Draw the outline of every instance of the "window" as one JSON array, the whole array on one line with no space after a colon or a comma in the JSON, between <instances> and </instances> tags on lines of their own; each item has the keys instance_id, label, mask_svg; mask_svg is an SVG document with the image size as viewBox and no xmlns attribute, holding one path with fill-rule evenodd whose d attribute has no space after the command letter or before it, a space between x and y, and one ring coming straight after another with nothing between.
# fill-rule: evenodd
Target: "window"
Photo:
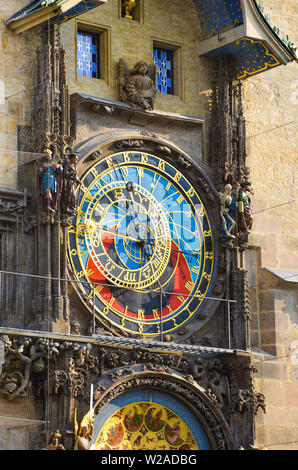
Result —
<instances>
[{"instance_id":1,"label":"window","mask_svg":"<svg viewBox=\"0 0 298 470\"><path fill-rule=\"evenodd\" d=\"M168 50L154 47L153 50L153 62L158 65L157 86L157 90L162 93L169 94L174 94L174 67L173 58L174 54L172 50Z\"/></svg>"},{"instance_id":2,"label":"window","mask_svg":"<svg viewBox=\"0 0 298 470\"><path fill-rule=\"evenodd\" d=\"M183 44L171 42L166 42L157 38L152 38L153 62L158 66L157 83L157 89L161 94L169 96L173 95L184 101L184 82L183 75L184 71L183 64Z\"/></svg>"},{"instance_id":3,"label":"window","mask_svg":"<svg viewBox=\"0 0 298 470\"><path fill-rule=\"evenodd\" d=\"M100 76L99 47L99 35L94 33L82 31L79 30L77 34L77 73L86 77L99 78Z\"/></svg>"}]
</instances>

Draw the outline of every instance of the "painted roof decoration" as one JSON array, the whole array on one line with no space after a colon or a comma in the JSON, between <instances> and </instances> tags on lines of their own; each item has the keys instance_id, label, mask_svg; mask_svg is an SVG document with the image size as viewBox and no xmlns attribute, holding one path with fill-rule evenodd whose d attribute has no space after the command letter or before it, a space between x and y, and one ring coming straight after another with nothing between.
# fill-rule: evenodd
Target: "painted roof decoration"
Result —
<instances>
[{"instance_id":1,"label":"painted roof decoration","mask_svg":"<svg viewBox=\"0 0 298 470\"><path fill-rule=\"evenodd\" d=\"M272 25L269 17L265 15L263 7L255 0L193 0L198 12L202 33L202 40L200 44L200 56L217 57L228 54L235 58L237 79L244 79L257 74L297 59L295 46L284 33L282 36L277 27Z\"/></svg>"},{"instance_id":2,"label":"painted roof decoration","mask_svg":"<svg viewBox=\"0 0 298 470\"><path fill-rule=\"evenodd\" d=\"M263 42L249 38L243 38L221 49L209 54L209 56L217 56L225 54L233 56L235 58L236 72L236 79L244 79L248 77L265 71L282 64L280 62L277 58Z\"/></svg>"},{"instance_id":3,"label":"painted roof decoration","mask_svg":"<svg viewBox=\"0 0 298 470\"><path fill-rule=\"evenodd\" d=\"M68 21L77 16L90 10L95 8L104 2L96 0L95 0L82 0L66 12L59 15L58 20L61 23Z\"/></svg>"},{"instance_id":4,"label":"painted roof decoration","mask_svg":"<svg viewBox=\"0 0 298 470\"><path fill-rule=\"evenodd\" d=\"M243 23L243 12L240 0L193 0L197 9L201 24L202 34L202 39L207 39L218 34L236 27Z\"/></svg>"},{"instance_id":5,"label":"painted roof decoration","mask_svg":"<svg viewBox=\"0 0 298 470\"><path fill-rule=\"evenodd\" d=\"M33 0L25 7L17 12L8 19L4 21L5 25L17 33L24 31L53 17L58 17L58 21L61 23L67 21L100 5L105 4L108 0Z\"/></svg>"}]
</instances>

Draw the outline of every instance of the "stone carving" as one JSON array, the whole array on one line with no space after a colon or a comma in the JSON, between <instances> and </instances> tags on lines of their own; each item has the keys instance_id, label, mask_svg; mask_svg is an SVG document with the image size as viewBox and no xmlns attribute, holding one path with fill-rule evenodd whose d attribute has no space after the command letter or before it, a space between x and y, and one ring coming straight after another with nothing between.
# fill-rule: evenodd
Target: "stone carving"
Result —
<instances>
[{"instance_id":1,"label":"stone carving","mask_svg":"<svg viewBox=\"0 0 298 470\"><path fill-rule=\"evenodd\" d=\"M250 207L251 199L250 194L254 195L251 189L251 182L245 178L241 183L239 192L238 197L238 230L239 238L242 242L246 242L248 238L248 235L252 228L253 220L252 212Z\"/></svg>"},{"instance_id":2,"label":"stone carving","mask_svg":"<svg viewBox=\"0 0 298 470\"><path fill-rule=\"evenodd\" d=\"M81 185L81 182L78 177L77 165L78 161L78 155L75 153L69 153L66 157L63 163L63 185L61 197L61 202L60 206L62 215L63 214L73 215L76 211L76 201L75 190L78 185Z\"/></svg>"},{"instance_id":3,"label":"stone carving","mask_svg":"<svg viewBox=\"0 0 298 470\"><path fill-rule=\"evenodd\" d=\"M17 397L26 397L31 386L30 375L32 367L37 374L44 370L45 365L41 358L42 352L39 346L40 346L41 342L37 341L35 345L31 345L31 339L23 337L22 338L14 337L10 340L8 336L4 335L1 338L4 343L6 352L5 363L2 374L0 376L0 394L11 400Z\"/></svg>"},{"instance_id":4,"label":"stone carving","mask_svg":"<svg viewBox=\"0 0 298 470\"><path fill-rule=\"evenodd\" d=\"M225 187L224 192L219 192L220 207L221 225L221 236L224 238L235 238L235 236L232 232L236 225L236 217L237 205L233 198L232 194L232 187L229 183Z\"/></svg>"},{"instance_id":5,"label":"stone carving","mask_svg":"<svg viewBox=\"0 0 298 470\"><path fill-rule=\"evenodd\" d=\"M191 168L192 165L191 164L188 160L181 155L179 155L178 159L178 163L180 167L187 170Z\"/></svg>"},{"instance_id":6,"label":"stone carving","mask_svg":"<svg viewBox=\"0 0 298 470\"><path fill-rule=\"evenodd\" d=\"M135 140L129 139L127 140L123 140L116 143L115 142L115 147L120 149L125 148L132 148L134 147L139 148L143 147L143 140Z\"/></svg>"},{"instance_id":7,"label":"stone carving","mask_svg":"<svg viewBox=\"0 0 298 470\"><path fill-rule=\"evenodd\" d=\"M246 166L246 128L245 119L243 113L242 90L242 82L235 79L235 66L234 59L230 56L224 55L219 62L218 71L218 78L213 87L211 99L211 130L210 147L211 163L217 170L217 184L221 185L225 184L229 181L233 186L239 184L242 178L248 174L249 170Z\"/></svg>"},{"instance_id":8,"label":"stone carving","mask_svg":"<svg viewBox=\"0 0 298 470\"><path fill-rule=\"evenodd\" d=\"M46 448L46 450L65 450L64 446L60 443L59 442L61 435L58 429L57 431L51 433L50 440Z\"/></svg>"},{"instance_id":9,"label":"stone carving","mask_svg":"<svg viewBox=\"0 0 298 470\"><path fill-rule=\"evenodd\" d=\"M231 396L232 410L233 412L237 411L242 412L245 410L256 415L259 409L262 409L265 414L266 409L265 404L265 396L261 393L256 393L252 390L246 389L238 389L234 390L232 386L231 391Z\"/></svg>"},{"instance_id":10,"label":"stone carving","mask_svg":"<svg viewBox=\"0 0 298 470\"><path fill-rule=\"evenodd\" d=\"M45 148L44 152L45 156L42 164L39 169L38 176L37 188L41 198L43 211L48 212L57 212L57 205L61 194L62 184L62 173L63 169L61 164L53 160L53 156L51 150Z\"/></svg>"},{"instance_id":11,"label":"stone carving","mask_svg":"<svg viewBox=\"0 0 298 470\"><path fill-rule=\"evenodd\" d=\"M119 64L120 99L135 108L140 108L147 111L153 110L155 101L156 91L156 74L157 68L155 64L147 65L147 63L141 60L136 63L133 69L129 70L126 61L120 58Z\"/></svg>"},{"instance_id":12,"label":"stone carving","mask_svg":"<svg viewBox=\"0 0 298 470\"><path fill-rule=\"evenodd\" d=\"M249 346L249 321L251 320L250 295L250 290L248 282L247 273L245 269L239 268L231 271L231 291L233 299L237 300L237 302L231 304L231 320L233 343L234 348L246 350Z\"/></svg>"}]
</instances>

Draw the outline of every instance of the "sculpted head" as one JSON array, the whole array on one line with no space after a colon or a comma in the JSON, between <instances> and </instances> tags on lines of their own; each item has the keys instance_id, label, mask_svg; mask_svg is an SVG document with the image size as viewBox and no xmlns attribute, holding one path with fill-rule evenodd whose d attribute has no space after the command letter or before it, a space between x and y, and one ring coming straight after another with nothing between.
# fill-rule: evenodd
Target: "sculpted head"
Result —
<instances>
[{"instance_id":1,"label":"sculpted head","mask_svg":"<svg viewBox=\"0 0 298 470\"><path fill-rule=\"evenodd\" d=\"M132 71L132 74L139 74L146 75L148 71L148 66L146 62L141 60L136 63Z\"/></svg>"}]
</instances>

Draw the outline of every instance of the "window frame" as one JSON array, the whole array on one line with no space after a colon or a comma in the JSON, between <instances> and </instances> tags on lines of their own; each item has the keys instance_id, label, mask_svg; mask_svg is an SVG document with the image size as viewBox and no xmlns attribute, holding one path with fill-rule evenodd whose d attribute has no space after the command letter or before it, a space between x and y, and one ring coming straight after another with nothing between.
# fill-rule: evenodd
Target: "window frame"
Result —
<instances>
[{"instance_id":1,"label":"window frame","mask_svg":"<svg viewBox=\"0 0 298 470\"><path fill-rule=\"evenodd\" d=\"M96 25L92 23L88 22L76 21L75 36L75 54L76 52L75 63L76 79L104 80L109 86L110 83L110 28L105 26L100 25ZM98 46L97 57L99 69L98 77L90 77L82 75L78 73L78 32L95 35L98 37Z\"/></svg>"},{"instance_id":2,"label":"window frame","mask_svg":"<svg viewBox=\"0 0 298 470\"><path fill-rule=\"evenodd\" d=\"M169 41L162 39L152 37L152 61L153 59L153 49L155 48L170 51L173 53L173 93L169 94L158 92L160 96L161 95L170 96L174 96L179 97L184 102L184 81L183 77L184 73L183 60L183 45L180 43Z\"/></svg>"},{"instance_id":3,"label":"window frame","mask_svg":"<svg viewBox=\"0 0 298 470\"><path fill-rule=\"evenodd\" d=\"M77 62L76 60L77 66L77 74L84 77L93 78L100 78L101 73L100 54L100 34L95 33L85 29L79 28L77 31ZM85 75L81 73L79 73L78 60L78 38L79 34L86 35L90 36L92 39L92 46L93 44L93 38L96 38L96 76L90 75ZM91 70L92 75L93 74L93 70ZM93 56L93 54L91 51L91 55ZM94 63L92 60L92 64Z\"/></svg>"}]
</instances>

